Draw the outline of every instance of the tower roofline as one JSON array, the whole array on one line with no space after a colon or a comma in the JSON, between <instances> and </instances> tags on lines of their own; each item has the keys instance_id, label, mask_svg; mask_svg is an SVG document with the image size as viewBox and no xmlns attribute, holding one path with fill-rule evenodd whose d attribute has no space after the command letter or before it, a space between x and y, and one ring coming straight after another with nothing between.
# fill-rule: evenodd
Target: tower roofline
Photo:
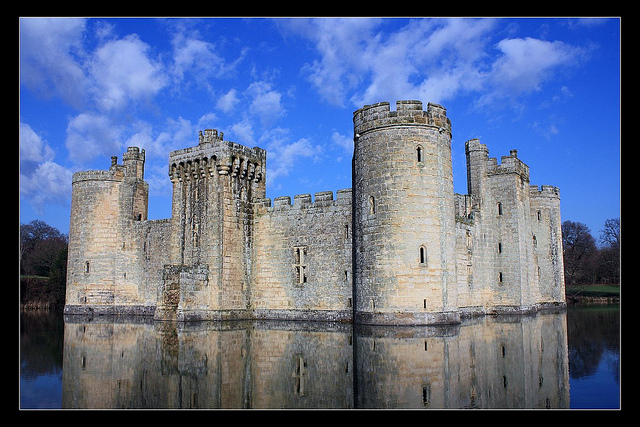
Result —
<instances>
[{"instance_id":1,"label":"tower roofline","mask_svg":"<svg viewBox=\"0 0 640 427\"><path fill-rule=\"evenodd\" d=\"M423 104L421 101L409 100L400 100L396 102L396 111L391 111L389 102L380 102L375 104L367 105L353 113L354 131L356 138L360 135L372 130L392 126L404 125L411 126L425 126L436 127L441 132L451 133L451 122L446 115L446 109L438 104L432 103L428 103L426 112L423 109Z\"/></svg>"}]
</instances>

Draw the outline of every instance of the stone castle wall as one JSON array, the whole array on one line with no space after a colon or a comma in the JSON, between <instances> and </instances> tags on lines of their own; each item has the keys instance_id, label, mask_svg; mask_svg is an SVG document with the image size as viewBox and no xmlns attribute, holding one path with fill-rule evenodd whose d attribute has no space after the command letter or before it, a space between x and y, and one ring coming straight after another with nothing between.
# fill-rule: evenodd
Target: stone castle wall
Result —
<instances>
[{"instance_id":1,"label":"stone castle wall","mask_svg":"<svg viewBox=\"0 0 640 427\"><path fill-rule=\"evenodd\" d=\"M432 323L456 321L455 250L453 177L452 173L450 122L443 107L431 103L425 112L420 101L398 101L395 111L390 111L390 103L379 103L354 112L355 147L354 152L354 215L360 220L355 222L355 314L367 322Z\"/></svg>"},{"instance_id":2,"label":"stone castle wall","mask_svg":"<svg viewBox=\"0 0 640 427\"><path fill-rule=\"evenodd\" d=\"M313 202L309 194L295 196L293 205L289 197L275 198L272 207L269 199L256 203L254 253L254 271L252 293L253 307L258 318L278 318L287 319L304 317L322 320L350 320L352 311L352 250L351 189L337 191L335 200L332 192L315 193Z\"/></svg>"},{"instance_id":3,"label":"stone castle wall","mask_svg":"<svg viewBox=\"0 0 640 427\"><path fill-rule=\"evenodd\" d=\"M144 180L144 150L129 147L120 165L114 156L108 171L79 172L74 175L70 230L66 306L66 314L111 313L150 315L159 320L255 319L353 321L368 324L415 324L458 323L462 317L491 313L521 313L564 304L564 294L559 189L529 185L529 167L518 158L515 149L498 162L478 139L466 142L468 195L454 194L451 155L451 123L443 106L415 101L398 101L394 111L387 102L366 106L354 112L353 189L294 196L265 199L266 151L227 141L215 130L201 131L197 145L170 153L168 174L173 186L172 213L170 219L147 221L148 186Z\"/></svg>"}]
</instances>

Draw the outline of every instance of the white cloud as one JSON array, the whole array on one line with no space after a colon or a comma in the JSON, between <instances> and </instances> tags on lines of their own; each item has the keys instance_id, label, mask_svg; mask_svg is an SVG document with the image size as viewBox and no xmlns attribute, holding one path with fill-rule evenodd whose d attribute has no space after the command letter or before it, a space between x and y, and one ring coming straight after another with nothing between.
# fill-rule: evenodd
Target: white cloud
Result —
<instances>
[{"instance_id":1,"label":"white cloud","mask_svg":"<svg viewBox=\"0 0 640 427\"><path fill-rule=\"evenodd\" d=\"M26 124L20 122L20 196L28 200L37 213L42 214L46 203L66 203L70 198L72 172L64 167L54 162L54 153L50 146Z\"/></svg>"},{"instance_id":2,"label":"white cloud","mask_svg":"<svg viewBox=\"0 0 640 427\"><path fill-rule=\"evenodd\" d=\"M85 164L100 156L111 156L121 151L122 145L120 140L121 136L121 128L113 123L107 116L91 113L82 113L71 119L68 124L65 144L68 150L70 160L79 165Z\"/></svg>"},{"instance_id":3,"label":"white cloud","mask_svg":"<svg viewBox=\"0 0 640 427\"><path fill-rule=\"evenodd\" d=\"M323 150L321 146L312 144L310 140L302 138L290 143L287 129L276 128L262 135L259 142L261 147L265 147L268 157L267 166L267 185L270 185L279 178L287 175L295 168L301 166L298 162L303 161L307 162L316 158L321 154Z\"/></svg>"},{"instance_id":4,"label":"white cloud","mask_svg":"<svg viewBox=\"0 0 640 427\"><path fill-rule=\"evenodd\" d=\"M193 34L186 34L181 31L175 34L171 42L173 47L173 63L171 67L171 72L178 83L188 78L192 78L199 84L205 85L211 89L209 79L214 78L218 79L227 78L233 75L238 66L243 60L247 53L247 49L242 49L237 58L229 62L217 52L216 44L198 38L197 32Z\"/></svg>"},{"instance_id":5,"label":"white cloud","mask_svg":"<svg viewBox=\"0 0 640 427\"><path fill-rule=\"evenodd\" d=\"M247 146L255 144L254 136L253 127L250 121L246 117L241 121L233 124L230 129L230 135L225 135L225 139L234 141Z\"/></svg>"},{"instance_id":6,"label":"white cloud","mask_svg":"<svg viewBox=\"0 0 640 427\"><path fill-rule=\"evenodd\" d=\"M167 79L163 72L162 64L149 57L149 45L141 41L137 35L133 34L118 40L110 41L97 49L93 55L89 69L92 77L96 84L92 90L97 106L102 110L118 110L135 101L148 101L167 85Z\"/></svg>"},{"instance_id":7,"label":"white cloud","mask_svg":"<svg viewBox=\"0 0 640 427\"><path fill-rule=\"evenodd\" d=\"M79 19L20 18L20 80L22 84L42 96L49 97L58 96L71 105L78 107L82 105L89 82L84 73L81 62L83 56L82 37L85 30L85 20Z\"/></svg>"},{"instance_id":8,"label":"white cloud","mask_svg":"<svg viewBox=\"0 0 640 427\"><path fill-rule=\"evenodd\" d=\"M302 70L323 99L332 105L343 106L347 99L346 94L355 88L362 78L361 73L367 72L368 64L362 54L375 39L372 32L380 21L368 19L329 19L295 20L286 21L288 30L308 38L314 42L321 58L303 66Z\"/></svg>"},{"instance_id":9,"label":"white cloud","mask_svg":"<svg viewBox=\"0 0 640 427\"><path fill-rule=\"evenodd\" d=\"M38 163L53 160L54 153L50 146L27 124L20 122L19 132L20 138L19 144L20 162L36 162Z\"/></svg>"},{"instance_id":10,"label":"white cloud","mask_svg":"<svg viewBox=\"0 0 640 427\"><path fill-rule=\"evenodd\" d=\"M493 63L492 80L507 90L516 94L540 90L541 83L547 78L554 68L572 63L579 51L561 41L551 42L527 37L523 39L503 39L495 46L504 54Z\"/></svg>"},{"instance_id":11,"label":"white cloud","mask_svg":"<svg viewBox=\"0 0 640 427\"><path fill-rule=\"evenodd\" d=\"M216 114L214 113L207 113L199 118L197 126L199 130L206 129L215 128L218 118Z\"/></svg>"},{"instance_id":12,"label":"white cloud","mask_svg":"<svg viewBox=\"0 0 640 427\"><path fill-rule=\"evenodd\" d=\"M168 130L167 130L172 136L172 149L176 149L198 145L198 129L189 120L179 116L178 119L171 119L167 120Z\"/></svg>"},{"instance_id":13,"label":"white cloud","mask_svg":"<svg viewBox=\"0 0 640 427\"><path fill-rule=\"evenodd\" d=\"M251 114L256 115L260 120L263 125L270 125L277 119L285 115L285 110L282 104L282 94L272 88L272 84L264 81L257 81L250 84L246 91L247 96L251 98L250 106L249 110Z\"/></svg>"},{"instance_id":14,"label":"white cloud","mask_svg":"<svg viewBox=\"0 0 640 427\"><path fill-rule=\"evenodd\" d=\"M390 31L386 29L402 21L354 19L341 20L321 19L306 21L293 20L288 29L307 38L313 42L319 58L304 65L302 69L323 100L342 107L347 100L356 107L375 102L403 99L420 99L442 103L463 94L477 97L476 106L480 107L507 100L515 100L541 88L563 67L577 63L584 58L584 49L559 41L549 41L532 38L512 38L495 41L493 32L497 21L493 19L430 19L408 20L406 25Z\"/></svg>"},{"instance_id":15,"label":"white cloud","mask_svg":"<svg viewBox=\"0 0 640 427\"><path fill-rule=\"evenodd\" d=\"M560 41L546 41L528 37L526 38L504 39L497 43L495 47L502 53L493 63L487 82L486 89L477 100L476 106L480 107L504 101L517 99L522 96L541 90L543 85L556 75L558 71L579 64L586 56L586 51L579 47L572 46Z\"/></svg>"},{"instance_id":16,"label":"white cloud","mask_svg":"<svg viewBox=\"0 0 640 427\"><path fill-rule=\"evenodd\" d=\"M463 90L478 88L478 71L483 59L483 48L489 32L494 27L494 21L489 19L472 20L468 19L412 20L394 32L385 32L386 24L398 22L393 20L348 19L344 20L320 19L309 22L305 31L297 31L314 41L321 59L306 65L302 68L323 99L330 103L341 106L348 100L356 106L384 100L425 98L437 102L441 101L440 97L452 96ZM424 92L436 90L436 94Z\"/></svg>"},{"instance_id":17,"label":"white cloud","mask_svg":"<svg viewBox=\"0 0 640 427\"><path fill-rule=\"evenodd\" d=\"M347 136L343 135L336 131L334 131L331 138L333 144L341 148L347 154L352 154L354 147L353 138L347 135Z\"/></svg>"},{"instance_id":18,"label":"white cloud","mask_svg":"<svg viewBox=\"0 0 640 427\"><path fill-rule=\"evenodd\" d=\"M216 108L221 109L225 114L231 112L235 107L239 101L236 89L230 89L226 94L221 96L218 100L216 104Z\"/></svg>"},{"instance_id":19,"label":"white cloud","mask_svg":"<svg viewBox=\"0 0 640 427\"><path fill-rule=\"evenodd\" d=\"M166 161L167 152L180 148L175 145L173 136L168 130L158 131L154 130L152 124L141 120L139 120L126 127L130 134L122 148L131 147L138 147L145 150L147 164L153 158L158 158ZM111 155L116 155L119 153L115 152Z\"/></svg>"},{"instance_id":20,"label":"white cloud","mask_svg":"<svg viewBox=\"0 0 640 427\"><path fill-rule=\"evenodd\" d=\"M27 198L34 209L38 214L42 214L46 203L64 204L70 201L72 172L55 162L48 161L38 165L34 173L29 176L20 174L20 192L21 196Z\"/></svg>"}]
</instances>

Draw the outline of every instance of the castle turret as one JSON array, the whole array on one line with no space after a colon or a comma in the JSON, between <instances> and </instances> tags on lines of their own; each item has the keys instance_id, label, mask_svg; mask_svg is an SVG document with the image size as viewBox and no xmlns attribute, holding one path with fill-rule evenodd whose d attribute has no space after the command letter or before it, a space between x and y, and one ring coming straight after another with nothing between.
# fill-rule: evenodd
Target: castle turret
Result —
<instances>
[{"instance_id":1,"label":"castle turret","mask_svg":"<svg viewBox=\"0 0 640 427\"><path fill-rule=\"evenodd\" d=\"M144 150L140 151L137 147L130 147L124 155L124 165L117 164L117 157L112 157L110 170L104 171L87 171L75 173L72 180L72 200L69 235L66 299L65 312L70 313L90 311L97 313L119 311L139 314L153 310L156 301L140 288L142 281L137 247L138 241L133 230L134 224L147 219L148 185L143 179L144 169Z\"/></svg>"},{"instance_id":2,"label":"castle turret","mask_svg":"<svg viewBox=\"0 0 640 427\"><path fill-rule=\"evenodd\" d=\"M353 204L354 216L354 321L363 323L424 324L459 322L456 302L455 270L454 204L451 151L451 124L443 107L430 103L424 112L421 101L397 101L395 111L391 111L387 102L367 106L354 112Z\"/></svg>"},{"instance_id":3,"label":"castle turret","mask_svg":"<svg viewBox=\"0 0 640 427\"><path fill-rule=\"evenodd\" d=\"M537 275L539 279L541 303L549 305L563 305L565 301L565 289L560 206L560 192L557 187L544 185L540 188L536 185L531 185L530 190L531 222L534 241L534 252L537 263Z\"/></svg>"},{"instance_id":4,"label":"castle turret","mask_svg":"<svg viewBox=\"0 0 640 427\"><path fill-rule=\"evenodd\" d=\"M466 142L467 165L469 190L478 202L474 217L480 239L475 263L487 267L474 269L474 283L490 291L485 294L491 296L489 300L478 302L498 312L534 311L540 300L539 287L539 277L534 250L536 243L536 236L532 229L529 183L529 167L518 158L517 150L511 150L508 156L502 156L499 164L496 158L490 158L485 145L475 139Z\"/></svg>"}]
</instances>

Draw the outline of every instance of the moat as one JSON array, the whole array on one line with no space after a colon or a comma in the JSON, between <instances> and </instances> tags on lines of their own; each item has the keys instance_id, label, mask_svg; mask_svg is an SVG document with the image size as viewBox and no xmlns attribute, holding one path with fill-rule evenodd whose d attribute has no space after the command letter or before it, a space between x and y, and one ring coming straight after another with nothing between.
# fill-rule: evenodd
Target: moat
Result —
<instances>
[{"instance_id":1,"label":"moat","mask_svg":"<svg viewBox=\"0 0 640 427\"><path fill-rule=\"evenodd\" d=\"M487 316L463 321L461 325L432 327L366 327L323 322L221 322L185 323L116 320L106 317L89 320L78 316L26 313L21 316L21 408L88 409L176 409L181 408L324 409L378 408L383 409L462 409L466 408L521 409L620 408L619 305L591 307L570 307L565 311L524 316Z\"/></svg>"}]
</instances>

